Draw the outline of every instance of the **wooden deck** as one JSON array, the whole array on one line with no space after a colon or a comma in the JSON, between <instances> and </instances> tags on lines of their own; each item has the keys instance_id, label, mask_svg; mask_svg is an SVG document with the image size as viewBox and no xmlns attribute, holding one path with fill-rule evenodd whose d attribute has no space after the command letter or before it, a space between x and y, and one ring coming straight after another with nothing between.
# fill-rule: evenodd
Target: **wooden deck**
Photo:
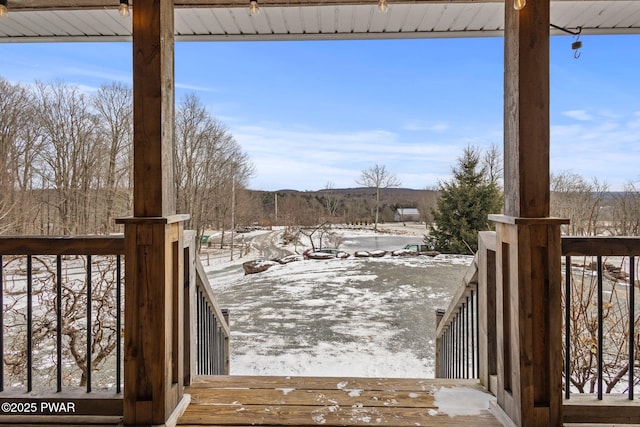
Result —
<instances>
[{"instance_id":1,"label":"wooden deck","mask_svg":"<svg viewBox=\"0 0 640 427\"><path fill-rule=\"evenodd\" d=\"M458 426L502 426L488 409L493 398L476 380L340 378L332 377L259 377L223 376L219 377L200 377L185 391L191 395L191 403L178 422L178 426L308 426L313 425L336 426Z\"/></svg>"}]
</instances>

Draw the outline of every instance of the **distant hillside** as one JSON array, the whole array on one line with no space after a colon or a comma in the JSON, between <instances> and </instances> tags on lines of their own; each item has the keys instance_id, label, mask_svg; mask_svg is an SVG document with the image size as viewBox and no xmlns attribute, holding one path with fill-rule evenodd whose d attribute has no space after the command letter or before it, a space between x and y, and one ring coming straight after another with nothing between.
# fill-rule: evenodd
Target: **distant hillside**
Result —
<instances>
[{"instance_id":1,"label":"distant hillside","mask_svg":"<svg viewBox=\"0 0 640 427\"><path fill-rule=\"evenodd\" d=\"M272 222L276 221L276 209L278 216L277 223L289 222L293 223L297 221L301 224L310 223L318 223L323 221L355 223L370 223L373 219L375 211L375 189L371 188L360 187L358 188L332 189L324 189L313 191L302 191L287 189L275 191L261 191L249 190L253 198L262 201L262 210L267 218ZM381 190L381 206L380 213L382 221L387 222L393 221L396 208L404 208L411 207L419 209L424 220L430 220L431 208L435 207L438 192L433 190L418 190L406 188L390 188ZM276 207L276 194L277 196L277 210Z\"/></svg>"}]
</instances>

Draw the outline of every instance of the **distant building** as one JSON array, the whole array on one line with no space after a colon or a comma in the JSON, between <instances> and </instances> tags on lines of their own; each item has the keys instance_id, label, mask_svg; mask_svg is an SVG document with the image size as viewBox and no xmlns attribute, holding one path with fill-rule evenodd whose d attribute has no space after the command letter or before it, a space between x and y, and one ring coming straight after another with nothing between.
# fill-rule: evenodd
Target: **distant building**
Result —
<instances>
[{"instance_id":1,"label":"distant building","mask_svg":"<svg viewBox=\"0 0 640 427\"><path fill-rule=\"evenodd\" d=\"M416 222L420 221L420 211L416 208L398 208L394 216L394 221L399 222Z\"/></svg>"}]
</instances>

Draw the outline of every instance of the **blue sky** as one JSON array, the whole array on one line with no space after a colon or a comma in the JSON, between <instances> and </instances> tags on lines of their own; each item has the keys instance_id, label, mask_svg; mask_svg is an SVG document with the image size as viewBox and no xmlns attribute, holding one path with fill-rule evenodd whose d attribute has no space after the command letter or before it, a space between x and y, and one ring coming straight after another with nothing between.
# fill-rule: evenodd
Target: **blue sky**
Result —
<instances>
[{"instance_id":1,"label":"blue sky","mask_svg":"<svg viewBox=\"0 0 640 427\"><path fill-rule=\"evenodd\" d=\"M467 144L485 148L493 144L502 147L503 38L352 41L176 43L176 98L178 102L187 93L196 93L214 116L224 123L254 163L256 172L249 187L262 190L284 189L317 190L331 183L335 188L354 187L361 171L377 163L395 173L406 187L418 189L436 187L439 180L449 179L451 167ZM579 60L574 58L570 46L574 38L570 35L551 38L551 169L556 172L571 170L589 180L594 177L609 184L610 189L621 189L626 182L640 180L640 78L640 36L582 36L583 46ZM127 43L70 43L62 44L0 44L0 75L12 82L52 81L60 79L90 93L102 84L120 80L131 85L131 45Z\"/></svg>"}]
</instances>

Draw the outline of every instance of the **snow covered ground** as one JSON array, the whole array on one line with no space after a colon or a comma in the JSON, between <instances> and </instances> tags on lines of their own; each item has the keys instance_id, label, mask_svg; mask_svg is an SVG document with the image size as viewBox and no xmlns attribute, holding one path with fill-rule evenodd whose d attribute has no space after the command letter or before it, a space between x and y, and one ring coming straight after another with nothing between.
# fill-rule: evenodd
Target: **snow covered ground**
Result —
<instances>
[{"instance_id":1,"label":"snow covered ground","mask_svg":"<svg viewBox=\"0 0 640 427\"><path fill-rule=\"evenodd\" d=\"M239 263L261 257L253 250L248 256L207 267L208 275L221 306L230 310L232 335L231 348L231 373L241 375L293 375L391 377L433 377L434 363L435 309L446 308L473 257L468 256L406 257L361 258L300 261L284 265L277 265L264 272L245 276ZM342 230L345 243L340 247L350 252L380 248L393 250L410 243L420 243L422 228L404 235L376 234L370 232ZM256 233L263 248L265 241L278 245L278 232Z\"/></svg>"}]
</instances>

